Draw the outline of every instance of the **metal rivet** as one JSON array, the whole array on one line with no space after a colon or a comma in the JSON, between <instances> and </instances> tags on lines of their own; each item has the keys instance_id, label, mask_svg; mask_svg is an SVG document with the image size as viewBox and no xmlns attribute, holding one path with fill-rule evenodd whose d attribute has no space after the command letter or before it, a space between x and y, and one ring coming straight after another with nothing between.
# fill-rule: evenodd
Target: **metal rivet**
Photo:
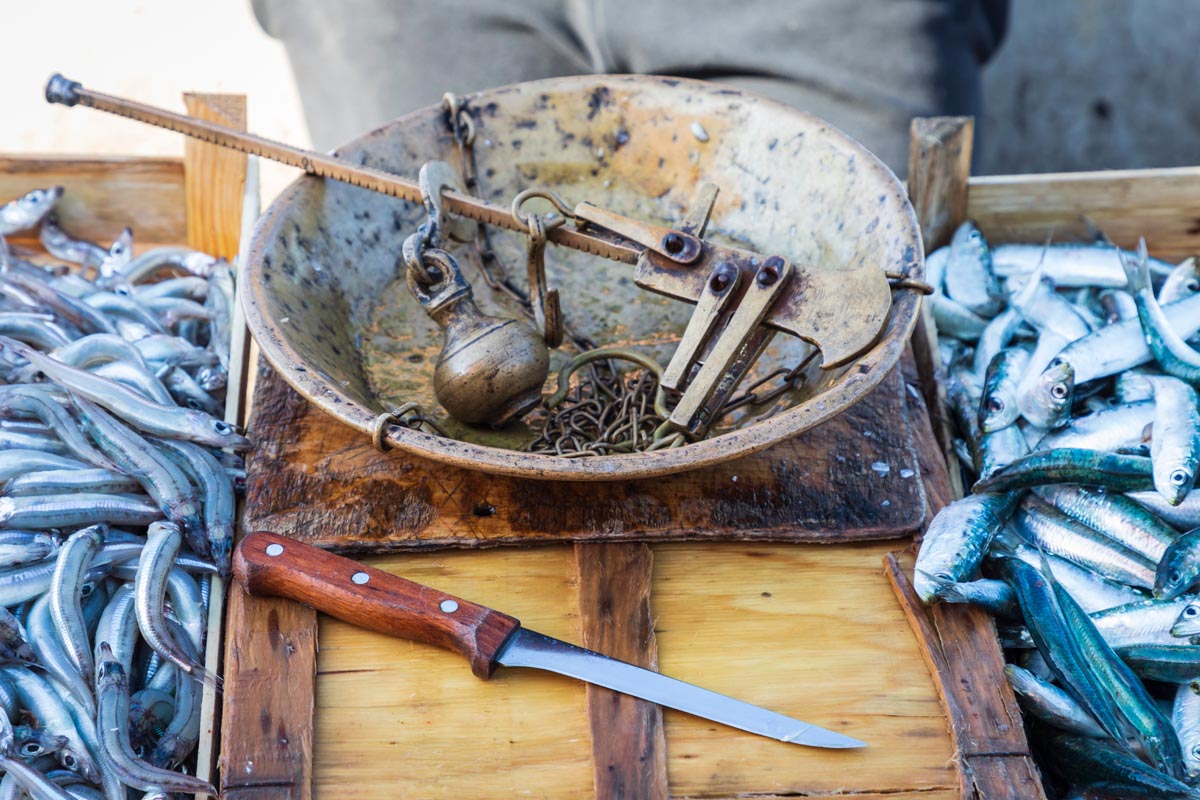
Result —
<instances>
[{"instance_id":1,"label":"metal rivet","mask_svg":"<svg viewBox=\"0 0 1200 800\"><path fill-rule=\"evenodd\" d=\"M281 555L284 551L284 547L280 544L276 543L271 543L265 549L266 555L273 557Z\"/></svg>"},{"instance_id":2,"label":"metal rivet","mask_svg":"<svg viewBox=\"0 0 1200 800\"><path fill-rule=\"evenodd\" d=\"M352 582L359 585L363 585L369 582L369 575L366 573L361 571L353 574L351 578Z\"/></svg>"},{"instance_id":3,"label":"metal rivet","mask_svg":"<svg viewBox=\"0 0 1200 800\"><path fill-rule=\"evenodd\" d=\"M441 601L440 608L444 613L453 613L459 609L459 605L456 601L449 599Z\"/></svg>"}]
</instances>

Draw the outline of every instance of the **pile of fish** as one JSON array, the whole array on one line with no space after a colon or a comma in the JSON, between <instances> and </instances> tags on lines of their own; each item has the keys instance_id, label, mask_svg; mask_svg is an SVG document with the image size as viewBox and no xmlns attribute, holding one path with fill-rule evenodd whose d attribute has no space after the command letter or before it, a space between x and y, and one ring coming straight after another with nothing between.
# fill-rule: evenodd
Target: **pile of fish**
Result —
<instances>
[{"instance_id":1,"label":"pile of fish","mask_svg":"<svg viewBox=\"0 0 1200 800\"><path fill-rule=\"evenodd\" d=\"M202 686L218 680L203 668L210 578L229 569L235 510L235 488L245 475L238 455L250 442L222 419L230 348L234 280L227 263L183 248L154 248L135 258L129 228L108 248L67 235L53 216L61 188L33 191L0 207L0 706L0 798L126 800L131 788L146 798L215 791L208 783L180 770L199 741ZM37 266L7 244L3 237L34 228L57 265Z\"/></svg>"},{"instance_id":2,"label":"pile of fish","mask_svg":"<svg viewBox=\"0 0 1200 800\"><path fill-rule=\"evenodd\" d=\"M995 615L1009 662L1006 670L1046 771L1064 797L1200 798L1200 657L1200 541L1200 492L1192 492L1200 462L1200 354L1187 342L1200 331L1200 276L1192 259L1177 266L1149 258L1143 241L1136 254L1105 244L989 245L969 221L956 232L951 243L927 258L927 274L937 291L929 298L941 340L949 407L961 436L958 457L973 480L970 495L944 508L930 524L917 558L913 583L923 601L975 603Z\"/></svg>"}]
</instances>

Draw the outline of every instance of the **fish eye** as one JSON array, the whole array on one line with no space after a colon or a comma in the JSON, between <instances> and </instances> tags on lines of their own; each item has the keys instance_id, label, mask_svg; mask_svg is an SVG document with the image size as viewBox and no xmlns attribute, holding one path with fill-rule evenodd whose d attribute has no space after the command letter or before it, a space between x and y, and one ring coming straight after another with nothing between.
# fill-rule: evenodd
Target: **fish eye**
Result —
<instances>
[{"instance_id":1,"label":"fish eye","mask_svg":"<svg viewBox=\"0 0 1200 800\"><path fill-rule=\"evenodd\" d=\"M993 412L999 412L1004 410L1005 406L1004 402L999 398L993 397L988 400L988 409Z\"/></svg>"},{"instance_id":2,"label":"fish eye","mask_svg":"<svg viewBox=\"0 0 1200 800\"><path fill-rule=\"evenodd\" d=\"M1181 580L1182 576L1178 570L1171 570L1168 575L1168 581L1171 583L1177 583Z\"/></svg>"},{"instance_id":3,"label":"fish eye","mask_svg":"<svg viewBox=\"0 0 1200 800\"><path fill-rule=\"evenodd\" d=\"M62 760L63 766L72 771L78 771L79 763L76 757L70 753L64 753Z\"/></svg>"},{"instance_id":4,"label":"fish eye","mask_svg":"<svg viewBox=\"0 0 1200 800\"><path fill-rule=\"evenodd\" d=\"M1191 279L1185 283L1185 287L1188 291L1193 292L1200 292L1200 281L1195 279Z\"/></svg>"},{"instance_id":5,"label":"fish eye","mask_svg":"<svg viewBox=\"0 0 1200 800\"><path fill-rule=\"evenodd\" d=\"M1196 616L1200 611L1196 606L1189 605L1184 609L1183 615L1190 618Z\"/></svg>"},{"instance_id":6,"label":"fish eye","mask_svg":"<svg viewBox=\"0 0 1200 800\"><path fill-rule=\"evenodd\" d=\"M1059 383L1053 385L1050 389L1051 396L1058 400L1065 400L1068 395L1067 387L1063 384Z\"/></svg>"},{"instance_id":7,"label":"fish eye","mask_svg":"<svg viewBox=\"0 0 1200 800\"><path fill-rule=\"evenodd\" d=\"M198 401L193 398L189 398L185 401L185 405L189 408L195 410L202 410L202 404Z\"/></svg>"},{"instance_id":8,"label":"fish eye","mask_svg":"<svg viewBox=\"0 0 1200 800\"><path fill-rule=\"evenodd\" d=\"M44 751L43 747L36 742L31 741L23 744L20 749L22 755L29 757L33 757L41 755Z\"/></svg>"},{"instance_id":9,"label":"fish eye","mask_svg":"<svg viewBox=\"0 0 1200 800\"><path fill-rule=\"evenodd\" d=\"M1170 480L1173 485L1180 486L1185 485L1191 477L1187 471L1180 469L1172 472L1170 476Z\"/></svg>"},{"instance_id":10,"label":"fish eye","mask_svg":"<svg viewBox=\"0 0 1200 800\"><path fill-rule=\"evenodd\" d=\"M226 422L219 420L213 420L212 426L216 432L223 435L227 435L233 433L233 428Z\"/></svg>"}]
</instances>

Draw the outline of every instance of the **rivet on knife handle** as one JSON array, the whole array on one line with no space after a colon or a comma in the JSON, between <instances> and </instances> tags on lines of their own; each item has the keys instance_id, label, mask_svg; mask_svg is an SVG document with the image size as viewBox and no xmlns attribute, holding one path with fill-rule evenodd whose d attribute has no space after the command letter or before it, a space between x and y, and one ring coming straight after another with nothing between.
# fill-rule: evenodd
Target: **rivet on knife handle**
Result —
<instances>
[{"instance_id":1,"label":"rivet on knife handle","mask_svg":"<svg viewBox=\"0 0 1200 800\"><path fill-rule=\"evenodd\" d=\"M241 585L252 594L277 596L302 602L348 623L385 634L443 647L467 658L476 677L488 679L496 668L495 656L513 632L520 628L518 619L317 548L266 531L247 534L235 552L234 571Z\"/></svg>"}]
</instances>

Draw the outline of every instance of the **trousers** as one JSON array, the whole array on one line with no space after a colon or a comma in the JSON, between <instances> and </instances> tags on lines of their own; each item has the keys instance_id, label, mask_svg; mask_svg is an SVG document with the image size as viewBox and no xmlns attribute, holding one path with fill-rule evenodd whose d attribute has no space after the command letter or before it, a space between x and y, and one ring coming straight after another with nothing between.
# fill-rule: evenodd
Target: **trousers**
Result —
<instances>
[{"instance_id":1,"label":"trousers","mask_svg":"<svg viewBox=\"0 0 1200 800\"><path fill-rule=\"evenodd\" d=\"M861 142L902 176L906 164L909 120L916 115L980 114L980 68L1000 43L1007 23L1007 0L571 0L251 0L257 18L266 31L284 43L299 89L314 146L327 150L404 113L440 101L443 92L465 93L520 81L582 73L643 73L695 78L727 83L817 115Z\"/></svg>"}]
</instances>

